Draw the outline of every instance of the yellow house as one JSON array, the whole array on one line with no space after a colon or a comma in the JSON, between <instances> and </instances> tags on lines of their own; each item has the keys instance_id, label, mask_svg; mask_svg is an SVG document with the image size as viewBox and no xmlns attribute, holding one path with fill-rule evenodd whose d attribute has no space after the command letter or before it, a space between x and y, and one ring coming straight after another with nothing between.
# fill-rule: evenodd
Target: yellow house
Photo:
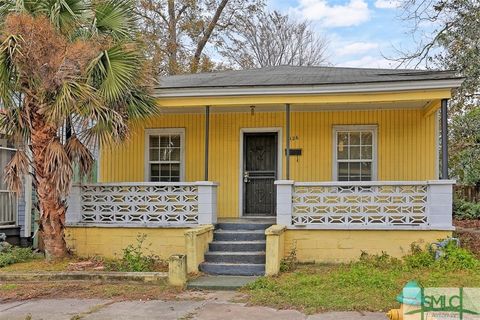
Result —
<instances>
[{"instance_id":1,"label":"yellow house","mask_svg":"<svg viewBox=\"0 0 480 320\"><path fill-rule=\"evenodd\" d=\"M403 255L413 241L431 242L451 235L452 180L447 180L447 145L439 146L447 132L447 104L452 92L463 80L451 72L321 67L298 67L282 66L258 69L163 77L155 91L162 114L133 128L130 139L122 146L101 150L99 160L99 183L76 186L69 201L67 241L79 255L112 255L131 242L138 233L146 233L157 253L163 257L176 253L186 253L190 272L199 268L205 272L231 274L273 274L278 268L278 261L295 249L299 261L340 262L358 258L362 251L374 253L385 251L395 256Z\"/></svg>"}]
</instances>

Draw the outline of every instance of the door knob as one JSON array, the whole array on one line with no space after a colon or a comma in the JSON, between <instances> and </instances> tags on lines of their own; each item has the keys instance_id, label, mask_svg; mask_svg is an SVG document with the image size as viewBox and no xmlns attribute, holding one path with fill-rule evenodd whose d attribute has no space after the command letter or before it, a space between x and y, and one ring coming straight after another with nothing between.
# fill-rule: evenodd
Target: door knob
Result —
<instances>
[{"instance_id":1,"label":"door knob","mask_svg":"<svg viewBox=\"0 0 480 320\"><path fill-rule=\"evenodd\" d=\"M245 171L243 177L244 183L248 183L250 181L249 178L249 172Z\"/></svg>"}]
</instances>

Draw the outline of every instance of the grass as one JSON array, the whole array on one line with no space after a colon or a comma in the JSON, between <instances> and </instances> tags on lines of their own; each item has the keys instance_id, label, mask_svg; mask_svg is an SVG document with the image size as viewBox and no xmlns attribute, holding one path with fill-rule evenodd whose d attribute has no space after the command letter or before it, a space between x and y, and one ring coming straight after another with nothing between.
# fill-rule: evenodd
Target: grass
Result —
<instances>
[{"instance_id":1,"label":"grass","mask_svg":"<svg viewBox=\"0 0 480 320\"><path fill-rule=\"evenodd\" d=\"M399 294L407 281L412 280L417 280L425 287L480 287L480 265L478 260L471 260L472 255L463 249L458 248L436 261L427 250L417 250L401 260L392 258L385 254L373 256L363 256L360 261L348 264L327 265L300 265L295 271L284 273L276 277L261 278L246 287L243 291L248 294L247 301L252 304L259 305L264 305L276 308L294 308L309 313L331 310L344 311L348 310L383 311L398 307L395 297Z\"/></svg>"}]
</instances>

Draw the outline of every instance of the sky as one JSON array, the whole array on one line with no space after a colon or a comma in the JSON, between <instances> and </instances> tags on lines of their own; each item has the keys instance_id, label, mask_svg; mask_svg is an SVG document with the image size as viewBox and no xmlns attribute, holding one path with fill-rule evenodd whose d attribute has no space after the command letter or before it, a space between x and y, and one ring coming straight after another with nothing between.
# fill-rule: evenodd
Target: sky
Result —
<instances>
[{"instance_id":1,"label":"sky","mask_svg":"<svg viewBox=\"0 0 480 320\"><path fill-rule=\"evenodd\" d=\"M396 56L396 48L411 49L415 47L414 42L408 32L408 25L400 19L399 0L268 0L269 9L291 14L300 19L304 19L310 22L313 29L328 39L329 45L328 60L336 66L384 68L395 67L395 63L384 58Z\"/></svg>"}]
</instances>

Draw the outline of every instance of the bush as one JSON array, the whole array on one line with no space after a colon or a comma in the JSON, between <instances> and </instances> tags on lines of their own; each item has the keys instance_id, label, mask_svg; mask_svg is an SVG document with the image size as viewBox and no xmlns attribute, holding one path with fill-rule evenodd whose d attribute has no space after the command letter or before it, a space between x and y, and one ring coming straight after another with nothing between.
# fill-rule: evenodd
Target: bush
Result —
<instances>
[{"instance_id":1,"label":"bush","mask_svg":"<svg viewBox=\"0 0 480 320\"><path fill-rule=\"evenodd\" d=\"M281 260L280 269L281 272L289 272L294 271L297 267L298 265L298 261L296 251L296 244L294 244L289 253L289 255Z\"/></svg>"},{"instance_id":2,"label":"bush","mask_svg":"<svg viewBox=\"0 0 480 320\"><path fill-rule=\"evenodd\" d=\"M445 247L443 251L443 255L436 262L437 266L442 269L447 270L458 270L467 269L474 270L480 268L480 260L476 258L474 254L468 250L464 248L458 246L452 241Z\"/></svg>"},{"instance_id":3,"label":"bush","mask_svg":"<svg viewBox=\"0 0 480 320\"><path fill-rule=\"evenodd\" d=\"M469 201L459 198L455 198L454 201L454 217L460 220L469 220L480 219L480 203L469 202Z\"/></svg>"},{"instance_id":4,"label":"bush","mask_svg":"<svg viewBox=\"0 0 480 320\"><path fill-rule=\"evenodd\" d=\"M35 255L30 248L22 248L13 246L9 246L4 249L0 254L0 268L13 264L17 263L24 262L34 259Z\"/></svg>"},{"instance_id":5,"label":"bush","mask_svg":"<svg viewBox=\"0 0 480 320\"><path fill-rule=\"evenodd\" d=\"M158 256L153 254L154 253L145 254L143 246L147 236L144 234L139 234L136 239L137 243L134 245L129 245L122 250L122 259L108 262L106 266L109 270L128 272L148 272L155 271L157 265L162 262Z\"/></svg>"},{"instance_id":6,"label":"bush","mask_svg":"<svg viewBox=\"0 0 480 320\"><path fill-rule=\"evenodd\" d=\"M435 262L435 253L432 247L428 245L424 250L416 243L412 243L411 245L409 254L403 257L404 266L408 269L411 270L419 268L428 268L433 266Z\"/></svg>"}]
</instances>

